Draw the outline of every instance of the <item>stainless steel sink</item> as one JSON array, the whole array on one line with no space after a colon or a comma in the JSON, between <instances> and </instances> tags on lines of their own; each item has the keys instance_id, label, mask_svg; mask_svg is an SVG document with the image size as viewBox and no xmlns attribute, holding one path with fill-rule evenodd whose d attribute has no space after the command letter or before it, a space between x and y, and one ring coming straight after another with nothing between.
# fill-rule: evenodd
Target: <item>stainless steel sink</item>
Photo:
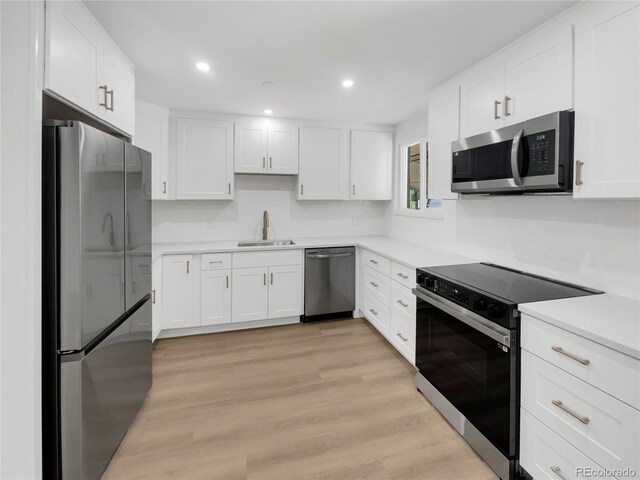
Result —
<instances>
[{"instance_id":1,"label":"stainless steel sink","mask_svg":"<svg viewBox=\"0 0 640 480\"><path fill-rule=\"evenodd\" d=\"M295 242L292 240L268 240L262 241L259 240L255 241L238 242L238 247L250 247L271 246L280 246L295 245Z\"/></svg>"}]
</instances>

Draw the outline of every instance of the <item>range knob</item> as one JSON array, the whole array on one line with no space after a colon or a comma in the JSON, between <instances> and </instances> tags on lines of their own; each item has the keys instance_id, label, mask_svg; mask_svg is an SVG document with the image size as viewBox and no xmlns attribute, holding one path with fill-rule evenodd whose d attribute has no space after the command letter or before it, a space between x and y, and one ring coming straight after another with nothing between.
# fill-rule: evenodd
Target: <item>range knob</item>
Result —
<instances>
[{"instance_id":1,"label":"range knob","mask_svg":"<svg viewBox=\"0 0 640 480\"><path fill-rule=\"evenodd\" d=\"M419 272L416 276L416 282L418 285L422 285L424 281L425 277L425 275L420 273Z\"/></svg>"},{"instance_id":2,"label":"range knob","mask_svg":"<svg viewBox=\"0 0 640 480\"><path fill-rule=\"evenodd\" d=\"M485 311L487 308L487 300L484 298L478 298L473 301L472 307L474 311Z\"/></svg>"},{"instance_id":3,"label":"range knob","mask_svg":"<svg viewBox=\"0 0 640 480\"><path fill-rule=\"evenodd\" d=\"M427 288L434 288L435 284L435 277L431 277L429 276L424 279L423 286Z\"/></svg>"}]
</instances>

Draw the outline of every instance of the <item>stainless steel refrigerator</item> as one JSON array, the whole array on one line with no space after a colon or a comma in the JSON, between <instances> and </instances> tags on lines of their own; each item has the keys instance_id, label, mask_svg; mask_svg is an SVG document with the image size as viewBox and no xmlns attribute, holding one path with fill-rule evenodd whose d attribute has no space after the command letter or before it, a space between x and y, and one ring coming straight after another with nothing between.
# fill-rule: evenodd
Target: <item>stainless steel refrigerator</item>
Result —
<instances>
[{"instance_id":1,"label":"stainless steel refrigerator","mask_svg":"<svg viewBox=\"0 0 640 480\"><path fill-rule=\"evenodd\" d=\"M45 478L61 478L68 480L100 478L142 405L151 386L152 379L151 362L151 155L118 138L77 121L47 121L43 127L43 342L42 360L43 380L43 473Z\"/></svg>"}]
</instances>

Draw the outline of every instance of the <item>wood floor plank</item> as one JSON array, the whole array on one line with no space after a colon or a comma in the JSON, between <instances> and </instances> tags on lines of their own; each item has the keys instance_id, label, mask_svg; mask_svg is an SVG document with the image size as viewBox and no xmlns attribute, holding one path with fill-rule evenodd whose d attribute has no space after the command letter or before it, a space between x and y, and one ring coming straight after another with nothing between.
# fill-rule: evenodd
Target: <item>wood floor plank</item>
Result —
<instances>
[{"instance_id":1,"label":"wood floor plank","mask_svg":"<svg viewBox=\"0 0 640 480\"><path fill-rule=\"evenodd\" d=\"M434 479L489 480L497 477L416 389L413 379L416 370L398 354L375 329L362 319L339 320L160 340L154 351L154 384L147 401L113 459L103 478L107 480L201 480L271 480Z\"/></svg>"}]
</instances>

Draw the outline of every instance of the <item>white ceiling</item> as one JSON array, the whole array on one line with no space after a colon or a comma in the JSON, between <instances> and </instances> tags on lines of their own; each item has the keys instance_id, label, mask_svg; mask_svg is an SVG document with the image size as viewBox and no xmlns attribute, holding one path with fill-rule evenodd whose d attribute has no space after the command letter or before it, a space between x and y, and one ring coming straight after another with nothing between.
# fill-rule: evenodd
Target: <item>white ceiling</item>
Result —
<instances>
[{"instance_id":1,"label":"white ceiling","mask_svg":"<svg viewBox=\"0 0 640 480\"><path fill-rule=\"evenodd\" d=\"M260 115L266 107L273 109L273 116L395 124L426 108L429 90L469 67L571 5L570 1L448 1L414 2L394 1L318 2L110 1L87 1L88 7L136 66L136 94L138 98L173 108ZM205 73L195 70L196 61L210 62L212 71ZM351 77L356 83L351 90L344 89L340 81ZM264 88L262 82L276 82L276 87Z\"/></svg>"}]
</instances>

